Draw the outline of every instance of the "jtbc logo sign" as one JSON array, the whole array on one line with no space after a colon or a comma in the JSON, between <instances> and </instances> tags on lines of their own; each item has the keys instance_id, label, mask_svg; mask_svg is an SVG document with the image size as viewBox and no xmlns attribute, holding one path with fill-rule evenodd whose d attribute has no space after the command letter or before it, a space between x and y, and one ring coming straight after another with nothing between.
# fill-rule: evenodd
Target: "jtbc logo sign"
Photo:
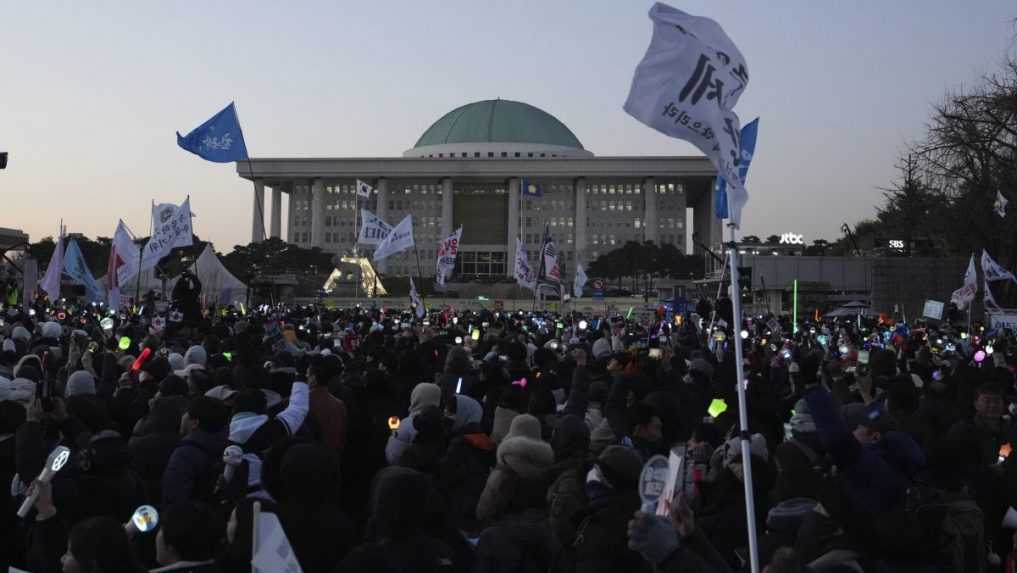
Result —
<instances>
[{"instance_id":1,"label":"jtbc logo sign","mask_svg":"<svg viewBox=\"0 0 1017 573\"><path fill-rule=\"evenodd\" d=\"M804 240L803 235L799 234L791 233L783 233L780 237L780 244L791 245L804 245Z\"/></svg>"}]
</instances>

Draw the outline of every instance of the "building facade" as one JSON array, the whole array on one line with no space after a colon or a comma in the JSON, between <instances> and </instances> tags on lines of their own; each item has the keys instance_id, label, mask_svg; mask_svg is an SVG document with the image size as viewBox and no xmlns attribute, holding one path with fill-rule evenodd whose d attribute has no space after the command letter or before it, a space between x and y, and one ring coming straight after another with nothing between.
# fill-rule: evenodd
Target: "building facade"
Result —
<instances>
[{"instance_id":1,"label":"building facade","mask_svg":"<svg viewBox=\"0 0 1017 573\"><path fill-rule=\"evenodd\" d=\"M487 100L458 107L436 121L403 156L378 158L254 158L237 166L238 174L254 183L252 242L275 236L304 247L317 247L342 255L355 249L360 208L368 209L392 225L412 213L417 253L411 250L389 257L378 268L384 274L433 276L437 243L460 225L464 228L456 274L467 277L493 279L512 276L516 237L524 242L531 261L536 261L545 227L555 240L564 271L570 275L577 261L585 263L632 240L671 243L684 252L691 237L697 245L719 246L721 239L721 222L714 216L712 194L715 170L705 157L599 157L585 149L570 129L548 113L524 103L505 100ZM375 188L371 198L358 198L354 188L359 178ZM265 226L265 188L272 190L268 230ZM284 194L288 201L288 215L283 235L282 204ZM541 197L524 192L538 186Z\"/></svg>"}]
</instances>

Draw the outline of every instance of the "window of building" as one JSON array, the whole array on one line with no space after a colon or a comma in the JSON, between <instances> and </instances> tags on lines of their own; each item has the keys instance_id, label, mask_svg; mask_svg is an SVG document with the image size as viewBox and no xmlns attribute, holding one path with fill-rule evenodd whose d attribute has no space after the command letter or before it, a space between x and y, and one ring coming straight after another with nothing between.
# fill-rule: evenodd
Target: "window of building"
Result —
<instances>
[{"instance_id":1,"label":"window of building","mask_svg":"<svg viewBox=\"0 0 1017 573\"><path fill-rule=\"evenodd\" d=\"M456 273L463 276L478 277L493 277L504 276L506 272L506 254L503 252L460 252L456 262Z\"/></svg>"},{"instance_id":2,"label":"window of building","mask_svg":"<svg viewBox=\"0 0 1017 573\"><path fill-rule=\"evenodd\" d=\"M501 157L503 158L507 157L507 152L503 152L505 151L501 152Z\"/></svg>"},{"instance_id":3,"label":"window of building","mask_svg":"<svg viewBox=\"0 0 1017 573\"><path fill-rule=\"evenodd\" d=\"M532 152L527 154L528 157L531 158L535 155Z\"/></svg>"},{"instance_id":4,"label":"window of building","mask_svg":"<svg viewBox=\"0 0 1017 573\"><path fill-rule=\"evenodd\" d=\"M520 156L520 152L515 152L514 155L514 157L519 158Z\"/></svg>"},{"instance_id":5,"label":"window of building","mask_svg":"<svg viewBox=\"0 0 1017 573\"><path fill-rule=\"evenodd\" d=\"M474 156L475 158L479 158L481 156L480 152L474 152Z\"/></svg>"},{"instance_id":6,"label":"window of building","mask_svg":"<svg viewBox=\"0 0 1017 573\"><path fill-rule=\"evenodd\" d=\"M490 158L493 158L494 156L494 152L488 152L488 155L486 155Z\"/></svg>"}]
</instances>

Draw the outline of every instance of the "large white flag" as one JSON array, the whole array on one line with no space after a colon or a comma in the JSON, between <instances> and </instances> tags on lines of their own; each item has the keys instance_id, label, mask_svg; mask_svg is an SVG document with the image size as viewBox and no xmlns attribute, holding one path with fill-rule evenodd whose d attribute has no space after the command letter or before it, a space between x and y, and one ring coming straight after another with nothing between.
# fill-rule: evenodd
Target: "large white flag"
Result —
<instances>
[{"instance_id":1,"label":"large white flag","mask_svg":"<svg viewBox=\"0 0 1017 573\"><path fill-rule=\"evenodd\" d=\"M412 276L410 278L410 292L411 304L414 308L415 314L418 319L423 318L425 311L424 304L415 286Z\"/></svg>"},{"instance_id":2,"label":"large white flag","mask_svg":"<svg viewBox=\"0 0 1017 573\"><path fill-rule=\"evenodd\" d=\"M439 242L437 253L436 268L436 283L443 286L447 277L453 272L462 233L462 225L457 230L446 238Z\"/></svg>"},{"instance_id":3,"label":"large white flag","mask_svg":"<svg viewBox=\"0 0 1017 573\"><path fill-rule=\"evenodd\" d=\"M180 207L171 203L167 203L155 204L153 201L152 216L152 220L155 226L161 221L166 221L171 220L173 216ZM192 239L190 235L180 234L176 242L172 247L186 247L192 245ZM189 214L193 217L193 213Z\"/></svg>"},{"instance_id":4,"label":"large white flag","mask_svg":"<svg viewBox=\"0 0 1017 573\"><path fill-rule=\"evenodd\" d=\"M106 275L107 303L112 310L120 307L120 287L136 274L139 264L139 249L134 243L123 221L119 220L111 245Z\"/></svg>"},{"instance_id":5,"label":"large white flag","mask_svg":"<svg viewBox=\"0 0 1017 573\"><path fill-rule=\"evenodd\" d=\"M153 219L153 232L143 251L139 272L143 272L152 268L175 247L184 247L193 245L193 237L189 198L178 207L164 208L159 211L158 219Z\"/></svg>"},{"instance_id":6,"label":"large white flag","mask_svg":"<svg viewBox=\"0 0 1017 573\"><path fill-rule=\"evenodd\" d=\"M412 215L407 215L385 238L378 246L373 255L373 261L377 262L382 260L393 254L403 251L414 246L412 219Z\"/></svg>"},{"instance_id":7,"label":"large white flag","mask_svg":"<svg viewBox=\"0 0 1017 573\"><path fill-rule=\"evenodd\" d=\"M956 305L959 310L963 310L969 304L974 300L977 292L977 280L974 256L972 253L964 279L964 285L960 288L954 291L951 296L951 301Z\"/></svg>"},{"instance_id":8,"label":"large white flag","mask_svg":"<svg viewBox=\"0 0 1017 573\"><path fill-rule=\"evenodd\" d=\"M987 282L1003 280L1011 280L1017 283L1017 277L1012 273L1003 268L988 255L987 251L983 249L981 260L981 264L984 277Z\"/></svg>"},{"instance_id":9,"label":"large white flag","mask_svg":"<svg viewBox=\"0 0 1017 573\"><path fill-rule=\"evenodd\" d=\"M741 210L748 198L739 174L740 152L740 122L733 109L749 80L748 70L743 56L718 23L708 18L693 16L661 3L656 3L648 13L653 25L653 35L645 56L636 68L628 98L624 105L625 111L644 124L672 137L689 141L707 156L727 183L729 203L729 219L736 227L740 225Z\"/></svg>"},{"instance_id":10,"label":"large white flag","mask_svg":"<svg viewBox=\"0 0 1017 573\"><path fill-rule=\"evenodd\" d=\"M392 227L376 215L368 210L361 208L361 226L357 244L372 245L378 245L388 236L392 229Z\"/></svg>"},{"instance_id":11,"label":"large white flag","mask_svg":"<svg viewBox=\"0 0 1017 573\"><path fill-rule=\"evenodd\" d=\"M583 289L587 281L587 276L581 264L577 263L573 284L573 295L577 298L582 298Z\"/></svg>"},{"instance_id":12,"label":"large white flag","mask_svg":"<svg viewBox=\"0 0 1017 573\"><path fill-rule=\"evenodd\" d=\"M39 286L42 290L46 292L52 304L60 298L60 283L64 265L63 257L64 249L64 235L62 227L61 232L55 248L48 265L47 270Z\"/></svg>"},{"instance_id":13,"label":"large white flag","mask_svg":"<svg viewBox=\"0 0 1017 573\"><path fill-rule=\"evenodd\" d=\"M518 284L531 290L535 289L536 283L536 279L535 274L528 261L527 254L521 239L517 237L517 246L515 258L514 274Z\"/></svg>"}]
</instances>

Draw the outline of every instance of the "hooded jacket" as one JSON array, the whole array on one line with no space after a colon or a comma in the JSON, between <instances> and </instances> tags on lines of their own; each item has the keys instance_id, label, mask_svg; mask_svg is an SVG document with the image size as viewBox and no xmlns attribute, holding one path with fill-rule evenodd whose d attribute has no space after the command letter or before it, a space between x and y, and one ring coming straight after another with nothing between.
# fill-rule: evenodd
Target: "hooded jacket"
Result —
<instances>
[{"instance_id":1,"label":"hooded jacket","mask_svg":"<svg viewBox=\"0 0 1017 573\"><path fill-rule=\"evenodd\" d=\"M391 465L396 464L402 455L413 443L416 436L416 430L413 423L413 419L420 411L429 406L439 406L441 399L441 388L435 384L429 383L420 383L415 386L411 394L411 399L409 415L400 421L398 428L391 434L385 448L386 461Z\"/></svg>"},{"instance_id":2,"label":"hooded jacket","mask_svg":"<svg viewBox=\"0 0 1017 573\"><path fill-rule=\"evenodd\" d=\"M488 478L477 505L477 519L488 520L495 518L512 504L514 496L527 494L529 488L542 483L546 478L546 472L554 462L554 455L550 445L540 440L540 424L536 418L527 414L516 417L513 421L509 433L497 450L497 465Z\"/></svg>"}]
</instances>

